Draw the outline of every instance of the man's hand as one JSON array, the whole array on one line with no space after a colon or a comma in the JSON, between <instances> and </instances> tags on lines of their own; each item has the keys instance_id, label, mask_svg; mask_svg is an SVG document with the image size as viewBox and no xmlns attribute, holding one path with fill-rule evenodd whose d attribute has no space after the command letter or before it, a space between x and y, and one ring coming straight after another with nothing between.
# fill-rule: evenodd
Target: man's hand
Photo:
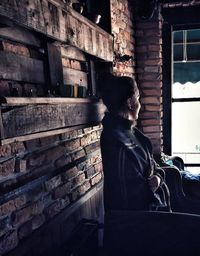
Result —
<instances>
[{"instance_id":1,"label":"man's hand","mask_svg":"<svg viewBox=\"0 0 200 256\"><path fill-rule=\"evenodd\" d=\"M153 193L156 192L156 191L159 187L161 183L161 179L160 177L156 175L153 175L149 177L148 180L149 185L151 190L152 190Z\"/></svg>"}]
</instances>

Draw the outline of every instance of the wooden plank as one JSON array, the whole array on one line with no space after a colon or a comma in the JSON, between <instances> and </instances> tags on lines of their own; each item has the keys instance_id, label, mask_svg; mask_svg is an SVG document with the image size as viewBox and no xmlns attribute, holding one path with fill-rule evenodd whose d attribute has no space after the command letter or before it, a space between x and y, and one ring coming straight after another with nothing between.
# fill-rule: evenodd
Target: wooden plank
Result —
<instances>
[{"instance_id":1,"label":"wooden plank","mask_svg":"<svg viewBox=\"0 0 200 256\"><path fill-rule=\"evenodd\" d=\"M63 85L63 70L62 63L60 46L55 45L51 43L48 43L47 46L48 56L48 60L50 75L50 79L51 87L56 88L57 88L62 85Z\"/></svg>"},{"instance_id":2,"label":"wooden plank","mask_svg":"<svg viewBox=\"0 0 200 256\"><path fill-rule=\"evenodd\" d=\"M0 28L0 37L1 37L21 43L32 46L37 47L41 47L41 45L40 41L33 33L26 29L18 28L15 24L15 27L8 27Z\"/></svg>"},{"instance_id":3,"label":"wooden plank","mask_svg":"<svg viewBox=\"0 0 200 256\"><path fill-rule=\"evenodd\" d=\"M87 98L68 98L46 97L47 98L43 97L0 97L0 104L13 105L13 106L18 105L37 104L65 104L76 103L74 104L81 103L91 103L96 102L91 99Z\"/></svg>"},{"instance_id":4,"label":"wooden plank","mask_svg":"<svg viewBox=\"0 0 200 256\"><path fill-rule=\"evenodd\" d=\"M75 47L73 46L68 46L70 45L63 47L61 47L61 53L62 57L64 57L80 61L86 61L86 58L84 53Z\"/></svg>"},{"instance_id":5,"label":"wooden plank","mask_svg":"<svg viewBox=\"0 0 200 256\"><path fill-rule=\"evenodd\" d=\"M3 139L4 139L4 129L2 119L2 115L0 110L0 141ZM1 144L2 143L0 143L0 144Z\"/></svg>"},{"instance_id":6,"label":"wooden plank","mask_svg":"<svg viewBox=\"0 0 200 256\"><path fill-rule=\"evenodd\" d=\"M72 84L72 85L76 84L80 85L80 84L87 87L88 83L87 73L81 71L68 68L63 68L64 84Z\"/></svg>"},{"instance_id":7,"label":"wooden plank","mask_svg":"<svg viewBox=\"0 0 200 256\"><path fill-rule=\"evenodd\" d=\"M28 135L21 136L9 138L7 139L3 139L4 137L0 137L0 145L11 144L9 143L18 142L22 142L31 140L41 138L47 137L55 135L58 135L63 133L72 131L89 127L92 125L90 124L86 124L84 125L79 125L71 127L60 129L53 130L49 131L41 132ZM96 125L95 123L93 126ZM0 135L1 136L1 133Z\"/></svg>"},{"instance_id":8,"label":"wooden plank","mask_svg":"<svg viewBox=\"0 0 200 256\"><path fill-rule=\"evenodd\" d=\"M62 104L54 105L56 104L48 105L30 105L9 109L2 113L2 121L5 135L5 139L15 137L21 136L28 135L35 133L65 128L73 126L100 122L103 115L102 110L104 109L100 103L84 103L86 104L78 103L72 103L70 104Z\"/></svg>"},{"instance_id":9,"label":"wooden plank","mask_svg":"<svg viewBox=\"0 0 200 256\"><path fill-rule=\"evenodd\" d=\"M24 56L19 56L15 54L6 52L0 51L0 79L6 79L20 81L36 83L45 83L43 61L39 60L28 58Z\"/></svg>"}]
</instances>

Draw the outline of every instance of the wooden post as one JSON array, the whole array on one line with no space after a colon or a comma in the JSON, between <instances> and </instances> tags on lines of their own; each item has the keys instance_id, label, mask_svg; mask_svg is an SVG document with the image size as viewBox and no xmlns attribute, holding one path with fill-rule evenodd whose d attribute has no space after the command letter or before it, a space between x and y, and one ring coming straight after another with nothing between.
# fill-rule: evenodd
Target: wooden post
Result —
<instances>
[{"instance_id":1,"label":"wooden post","mask_svg":"<svg viewBox=\"0 0 200 256\"><path fill-rule=\"evenodd\" d=\"M4 129L3 128L2 115L0 110L0 146L1 144L2 139L4 139Z\"/></svg>"},{"instance_id":2,"label":"wooden post","mask_svg":"<svg viewBox=\"0 0 200 256\"><path fill-rule=\"evenodd\" d=\"M57 94L60 90L60 87L63 86L63 71L61 53L61 49L59 45L56 45L52 43L47 43L48 62L49 71L50 79L50 83L52 91L54 91L55 90Z\"/></svg>"}]
</instances>

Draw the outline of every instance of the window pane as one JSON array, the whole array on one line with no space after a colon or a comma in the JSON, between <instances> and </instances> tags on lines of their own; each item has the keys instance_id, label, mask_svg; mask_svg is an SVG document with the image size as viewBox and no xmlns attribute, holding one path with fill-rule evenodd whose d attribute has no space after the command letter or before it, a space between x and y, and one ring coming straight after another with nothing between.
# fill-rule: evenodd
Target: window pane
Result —
<instances>
[{"instance_id":1,"label":"window pane","mask_svg":"<svg viewBox=\"0 0 200 256\"><path fill-rule=\"evenodd\" d=\"M172 87L172 98L176 99L177 98L199 98L200 96L200 82L194 83L188 82L184 84L177 82L178 83L174 83Z\"/></svg>"},{"instance_id":2,"label":"window pane","mask_svg":"<svg viewBox=\"0 0 200 256\"><path fill-rule=\"evenodd\" d=\"M174 102L172 105L172 151L173 155L178 155L183 158L185 163L200 163L200 135L199 131L200 123L200 102Z\"/></svg>"}]
</instances>

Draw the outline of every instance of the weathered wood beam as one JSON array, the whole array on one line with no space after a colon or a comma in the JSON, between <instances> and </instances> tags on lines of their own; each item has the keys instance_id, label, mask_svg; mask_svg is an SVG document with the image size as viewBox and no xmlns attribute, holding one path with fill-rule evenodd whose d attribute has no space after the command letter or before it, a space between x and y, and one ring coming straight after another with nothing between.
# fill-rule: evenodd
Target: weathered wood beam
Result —
<instances>
[{"instance_id":1,"label":"weathered wood beam","mask_svg":"<svg viewBox=\"0 0 200 256\"><path fill-rule=\"evenodd\" d=\"M16 27L5 27L1 28L0 26L0 37L15 41L21 43L32 46L37 47L41 47L41 45L40 41L33 33L26 29L19 28L15 26Z\"/></svg>"},{"instance_id":2,"label":"weathered wood beam","mask_svg":"<svg viewBox=\"0 0 200 256\"><path fill-rule=\"evenodd\" d=\"M7 108L6 109L4 105L4 111L1 112L2 118L2 124L4 135L4 144L6 139L13 138L17 139L17 137L24 136L23 140L27 138L30 139L33 134L47 132L50 137L51 131L60 130L58 133L61 133L61 129L72 127L80 125L93 124L100 122L102 118L104 110L103 104L99 102L88 102L84 103L80 101L81 102L62 104L40 104L22 105L17 107Z\"/></svg>"},{"instance_id":3,"label":"weathered wood beam","mask_svg":"<svg viewBox=\"0 0 200 256\"><path fill-rule=\"evenodd\" d=\"M93 103L95 102L88 98L70 98L62 97L64 98L58 97L46 97L48 98L42 97L0 97L0 104L4 104L4 106L26 105L39 104L52 104L50 105L57 104L64 104L79 103Z\"/></svg>"},{"instance_id":4,"label":"weathered wood beam","mask_svg":"<svg viewBox=\"0 0 200 256\"><path fill-rule=\"evenodd\" d=\"M72 84L72 85L76 84L81 85L79 84L86 86L86 88L88 84L87 73L82 71L72 69L68 68L63 68L64 84Z\"/></svg>"},{"instance_id":5,"label":"weathered wood beam","mask_svg":"<svg viewBox=\"0 0 200 256\"><path fill-rule=\"evenodd\" d=\"M48 61L49 68L50 74L50 83L52 88L58 88L63 85L63 70L61 54L61 47L53 44L51 43L47 43Z\"/></svg>"},{"instance_id":6,"label":"weathered wood beam","mask_svg":"<svg viewBox=\"0 0 200 256\"><path fill-rule=\"evenodd\" d=\"M12 1L2 0L0 6L0 15L9 19L24 27L34 30L63 43L69 44L75 46L88 53L98 57L107 61L113 61L113 37L98 26L71 8L67 6L63 6L57 2L51 0L35 1L30 1L22 0L18 1L14 0Z\"/></svg>"},{"instance_id":7,"label":"weathered wood beam","mask_svg":"<svg viewBox=\"0 0 200 256\"><path fill-rule=\"evenodd\" d=\"M18 141L18 142L22 142L35 139L47 137L57 135L68 132L72 131L89 127L91 127L91 125L95 126L98 123L94 123L92 124L91 123L89 124L79 125L66 128L59 129L48 131L41 132L28 135L19 136L6 139L2 139L4 138L2 134L0 146L1 145L3 145L12 143Z\"/></svg>"},{"instance_id":8,"label":"weathered wood beam","mask_svg":"<svg viewBox=\"0 0 200 256\"><path fill-rule=\"evenodd\" d=\"M43 61L30 58L24 56L20 56L12 53L0 51L0 78L3 79L8 79L18 81L37 83L45 83L44 74L44 70Z\"/></svg>"}]
</instances>

